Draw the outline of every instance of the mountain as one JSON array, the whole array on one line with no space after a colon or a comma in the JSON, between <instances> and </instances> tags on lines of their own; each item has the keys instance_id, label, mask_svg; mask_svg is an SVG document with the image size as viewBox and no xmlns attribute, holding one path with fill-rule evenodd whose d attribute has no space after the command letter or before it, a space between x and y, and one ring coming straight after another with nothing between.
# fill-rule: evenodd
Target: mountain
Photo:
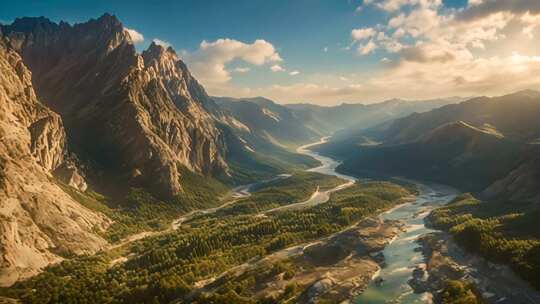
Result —
<instances>
[{"instance_id":1,"label":"mountain","mask_svg":"<svg viewBox=\"0 0 540 304\"><path fill-rule=\"evenodd\" d=\"M529 90L492 98L483 97L476 98L457 104L448 105L423 113L416 113L355 133L341 133L329 143L319 148L322 152L332 154L343 159L342 170L360 175L371 175L375 172L384 175L399 175L449 184L458 187L462 190L480 193L487 198L518 200L533 200L540 195L537 185L539 174L538 158L539 146L535 143L540 136L540 122L537 118L540 113L540 92Z\"/></svg>"},{"instance_id":2,"label":"mountain","mask_svg":"<svg viewBox=\"0 0 540 304\"><path fill-rule=\"evenodd\" d=\"M240 99L224 97L213 97L217 104L224 109L230 112L232 116L249 128L251 134L256 135L265 139L283 146L294 146L315 141L324 135L319 132L308 128L304 124L304 123L293 110L262 97Z\"/></svg>"},{"instance_id":3,"label":"mountain","mask_svg":"<svg viewBox=\"0 0 540 304\"><path fill-rule=\"evenodd\" d=\"M431 130L447 123L458 121L463 121L473 126L485 128L490 128L508 138L525 142L537 140L540 136L540 121L537 116L540 111L540 91L526 90L502 96L490 98L486 97L473 98L462 103L447 105L426 113L418 113L366 130L364 134L378 141L389 143L401 143L414 141Z\"/></svg>"},{"instance_id":4,"label":"mountain","mask_svg":"<svg viewBox=\"0 0 540 304\"><path fill-rule=\"evenodd\" d=\"M464 122L460 121L443 125L422 136L419 140L410 143L395 145L357 146L351 145L339 150L340 158L346 158L341 168L347 172L362 175L371 175L375 172L379 175L396 175L454 185L465 191L481 191L497 180L501 178L516 165L524 148L488 131L474 127Z\"/></svg>"},{"instance_id":5,"label":"mountain","mask_svg":"<svg viewBox=\"0 0 540 304\"><path fill-rule=\"evenodd\" d=\"M539 189L540 181L540 163L539 148L535 147L535 149L507 174L503 177L493 183L482 192L482 197L490 199L508 199L512 201L525 201L538 202L540 198L540 193Z\"/></svg>"},{"instance_id":6,"label":"mountain","mask_svg":"<svg viewBox=\"0 0 540 304\"><path fill-rule=\"evenodd\" d=\"M2 26L1 30L32 72L32 78L38 98L63 118L72 151L83 161L91 163L96 172L88 172L88 177L94 188L112 195L123 196L130 187L143 187L160 198L169 199L183 193L186 174L192 172L205 177L217 178L226 183L246 182L258 174L269 175L281 172L292 166L312 164L308 158L285 152L271 164L266 163L264 157L243 144L237 133L247 130L246 126L218 106L191 74L172 48L166 48L154 43L138 55L127 31L116 17L106 14L99 18L73 25L62 22L58 24L44 18L18 18L10 25ZM278 143L266 143L271 146Z\"/></svg>"},{"instance_id":7,"label":"mountain","mask_svg":"<svg viewBox=\"0 0 540 304\"><path fill-rule=\"evenodd\" d=\"M70 25L63 22L56 24L45 18L21 18L1 28L33 74L32 78L38 97L48 106L63 117L69 139L81 152L116 174L125 176L129 182L146 186L163 197L170 197L182 192L182 171L187 169L201 174L226 173L228 169L223 157L226 148L221 131L215 126L212 116L204 109L212 102L172 49L153 44L141 54L137 54L129 35L117 18L108 14L85 23Z\"/></svg>"},{"instance_id":8,"label":"mountain","mask_svg":"<svg viewBox=\"0 0 540 304\"><path fill-rule=\"evenodd\" d=\"M111 241L145 229L159 229L161 222L191 210L215 206L221 202L217 196L227 190L223 183L230 186L318 164L312 158L294 153L266 139L261 139L256 152L238 134L250 133L249 128L213 101L173 50L153 43L141 53L137 53L129 33L115 16L105 14L99 18L73 25L63 22L55 23L45 18L17 18L11 25L0 25L0 98L0 254L0 284L6 285L35 273L66 256L95 253Z\"/></svg>"},{"instance_id":9,"label":"mountain","mask_svg":"<svg viewBox=\"0 0 540 304\"><path fill-rule=\"evenodd\" d=\"M60 169L66 171L67 153L66 135L61 117L39 102L32 84L32 76L18 53L14 51L6 40L0 35L0 116L0 257L0 286L9 285L19 279L36 274L39 269L51 263L60 261L65 255L94 253L103 247L107 242L95 233L103 230L111 223L107 218L89 210L75 201L61 189L54 180L53 172Z\"/></svg>"},{"instance_id":10,"label":"mountain","mask_svg":"<svg viewBox=\"0 0 540 304\"><path fill-rule=\"evenodd\" d=\"M305 125L315 130L329 134L342 129L360 130L368 128L396 118L403 117L415 112L424 112L448 104L462 101L464 99L457 97L428 100L411 101L399 99L393 99L378 103L370 104L366 105L362 104L342 104L337 106L329 107L318 106L309 104L292 104L284 105L293 110L303 121Z\"/></svg>"}]
</instances>

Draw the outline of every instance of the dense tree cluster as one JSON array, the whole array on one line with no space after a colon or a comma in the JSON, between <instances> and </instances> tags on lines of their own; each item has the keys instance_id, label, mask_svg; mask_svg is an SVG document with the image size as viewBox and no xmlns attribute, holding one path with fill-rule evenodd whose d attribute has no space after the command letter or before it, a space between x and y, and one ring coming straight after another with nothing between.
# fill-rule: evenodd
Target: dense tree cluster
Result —
<instances>
[{"instance_id":1,"label":"dense tree cluster","mask_svg":"<svg viewBox=\"0 0 540 304\"><path fill-rule=\"evenodd\" d=\"M438 297L440 297L439 302L445 304L482 304L481 297L476 289L475 290L474 284L468 282L456 280L447 280L442 291L440 291Z\"/></svg>"},{"instance_id":2,"label":"dense tree cluster","mask_svg":"<svg viewBox=\"0 0 540 304\"><path fill-rule=\"evenodd\" d=\"M43 274L17 284L1 293L19 298L25 303L167 303L175 299L190 299L195 303L252 303L248 289L258 281L256 276L220 288L218 293L210 295L202 294L194 295L193 290L197 283L217 276L233 267L287 247L319 238L341 230L367 216L374 215L399 203L410 192L399 186L388 183L369 182L357 184L349 188L332 194L329 202L300 210L278 212L263 216L252 214L207 214L192 219L175 232L160 235L139 241L127 248L106 252L90 257L75 258L48 268ZM293 269L281 264L280 269L270 269L269 274L279 272L292 274ZM292 285L284 291L284 299L298 293ZM120 255L130 258L125 263L113 264ZM286 183L271 186L283 190L290 186ZM259 299L262 303L272 300ZM253 203L258 202L254 194Z\"/></svg>"},{"instance_id":3,"label":"dense tree cluster","mask_svg":"<svg viewBox=\"0 0 540 304\"><path fill-rule=\"evenodd\" d=\"M457 198L449 205L434 211L429 218L432 224L437 228L447 230L453 235L457 242L469 250L480 254L493 262L507 264L511 266L518 274L540 289L540 240L538 236L540 229L540 223L537 216L540 210L536 203L481 202L468 194Z\"/></svg>"}]
</instances>

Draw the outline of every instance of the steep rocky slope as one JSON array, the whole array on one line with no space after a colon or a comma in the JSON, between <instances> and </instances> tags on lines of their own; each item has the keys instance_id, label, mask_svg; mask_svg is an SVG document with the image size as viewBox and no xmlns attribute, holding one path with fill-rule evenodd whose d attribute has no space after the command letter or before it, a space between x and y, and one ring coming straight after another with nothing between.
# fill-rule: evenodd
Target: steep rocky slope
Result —
<instances>
[{"instance_id":1,"label":"steep rocky slope","mask_svg":"<svg viewBox=\"0 0 540 304\"><path fill-rule=\"evenodd\" d=\"M66 152L66 137L60 117L39 103L33 88L30 73L17 53L11 49L0 34L0 285L8 285L20 278L30 276L46 265L61 259L60 255L90 253L95 252L107 243L94 232L103 229L109 224L107 219L81 206L65 193L61 189L53 180L51 172L63 166Z\"/></svg>"},{"instance_id":2,"label":"steep rocky slope","mask_svg":"<svg viewBox=\"0 0 540 304\"><path fill-rule=\"evenodd\" d=\"M119 176L130 185L141 185L164 197L171 197L182 192L182 170L188 170L205 175L227 175L228 167L224 160L226 145L222 131L218 127L219 113L216 106L178 58L172 49L153 44L141 54L137 54L129 35L117 18L108 14L81 24L54 23L45 18L22 18L2 28L33 74L33 81L39 98L63 117L68 136L79 154L96 162L115 176Z\"/></svg>"}]
</instances>

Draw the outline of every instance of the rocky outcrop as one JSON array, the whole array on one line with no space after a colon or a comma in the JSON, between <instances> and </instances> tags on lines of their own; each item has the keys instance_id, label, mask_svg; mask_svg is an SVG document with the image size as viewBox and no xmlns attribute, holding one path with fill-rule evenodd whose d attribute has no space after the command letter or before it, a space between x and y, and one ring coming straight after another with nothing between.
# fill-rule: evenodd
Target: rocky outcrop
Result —
<instances>
[{"instance_id":1,"label":"rocky outcrop","mask_svg":"<svg viewBox=\"0 0 540 304\"><path fill-rule=\"evenodd\" d=\"M78 254L95 252L107 243L93 232L105 228L109 222L106 218L83 207L64 192L54 181L50 172L60 167L63 162L65 153L65 134L60 117L38 102L31 81L31 74L25 66L21 58L0 35L0 286L12 284L15 280L35 274L41 268L61 259L60 254Z\"/></svg>"},{"instance_id":2,"label":"rocky outcrop","mask_svg":"<svg viewBox=\"0 0 540 304\"><path fill-rule=\"evenodd\" d=\"M62 116L71 143L103 167L124 178L129 183L143 186L164 197L171 197L182 192L182 171L187 169L204 175L229 173L224 159L226 143L218 122L225 119L219 109L189 72L187 68L171 48L166 48L152 43L148 49L141 54L137 53L128 33L116 17L107 14L99 18L80 24L54 23L45 18L17 18L12 25L4 26L3 30L32 72L37 95L50 107Z\"/></svg>"},{"instance_id":3,"label":"rocky outcrop","mask_svg":"<svg viewBox=\"0 0 540 304\"><path fill-rule=\"evenodd\" d=\"M62 182L76 189L81 192L87 191L88 186L84 177L82 173L76 164L72 162L66 161L53 172L53 175Z\"/></svg>"}]
</instances>

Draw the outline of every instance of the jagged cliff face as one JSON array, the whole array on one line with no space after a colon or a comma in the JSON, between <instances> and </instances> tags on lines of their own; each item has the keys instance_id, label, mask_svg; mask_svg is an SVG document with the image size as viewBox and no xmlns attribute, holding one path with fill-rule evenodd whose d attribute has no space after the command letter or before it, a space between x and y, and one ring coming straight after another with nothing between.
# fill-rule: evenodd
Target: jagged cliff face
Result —
<instances>
[{"instance_id":1,"label":"jagged cliff face","mask_svg":"<svg viewBox=\"0 0 540 304\"><path fill-rule=\"evenodd\" d=\"M227 166L223 158L226 148L222 133L217 126L220 114L217 107L172 50L153 44L141 54L137 54L129 36L119 21L114 16L104 15L98 19L72 26L65 23L55 24L44 18L28 18L18 19L11 25L2 28L33 74L33 79L38 97L62 116L69 137L72 143L106 168L110 168L131 183L145 186L157 194L168 197L182 193L182 170L188 169L201 174L227 173Z\"/></svg>"},{"instance_id":2,"label":"jagged cliff face","mask_svg":"<svg viewBox=\"0 0 540 304\"><path fill-rule=\"evenodd\" d=\"M63 164L66 151L65 133L60 117L38 102L31 81L31 74L25 66L20 56L8 46L0 34L0 286L12 284L17 279L35 274L40 268L61 259L55 252L78 254L95 252L107 243L94 233L95 229L103 229L109 224L107 219L81 206L59 188L53 181L51 172Z\"/></svg>"}]
</instances>

